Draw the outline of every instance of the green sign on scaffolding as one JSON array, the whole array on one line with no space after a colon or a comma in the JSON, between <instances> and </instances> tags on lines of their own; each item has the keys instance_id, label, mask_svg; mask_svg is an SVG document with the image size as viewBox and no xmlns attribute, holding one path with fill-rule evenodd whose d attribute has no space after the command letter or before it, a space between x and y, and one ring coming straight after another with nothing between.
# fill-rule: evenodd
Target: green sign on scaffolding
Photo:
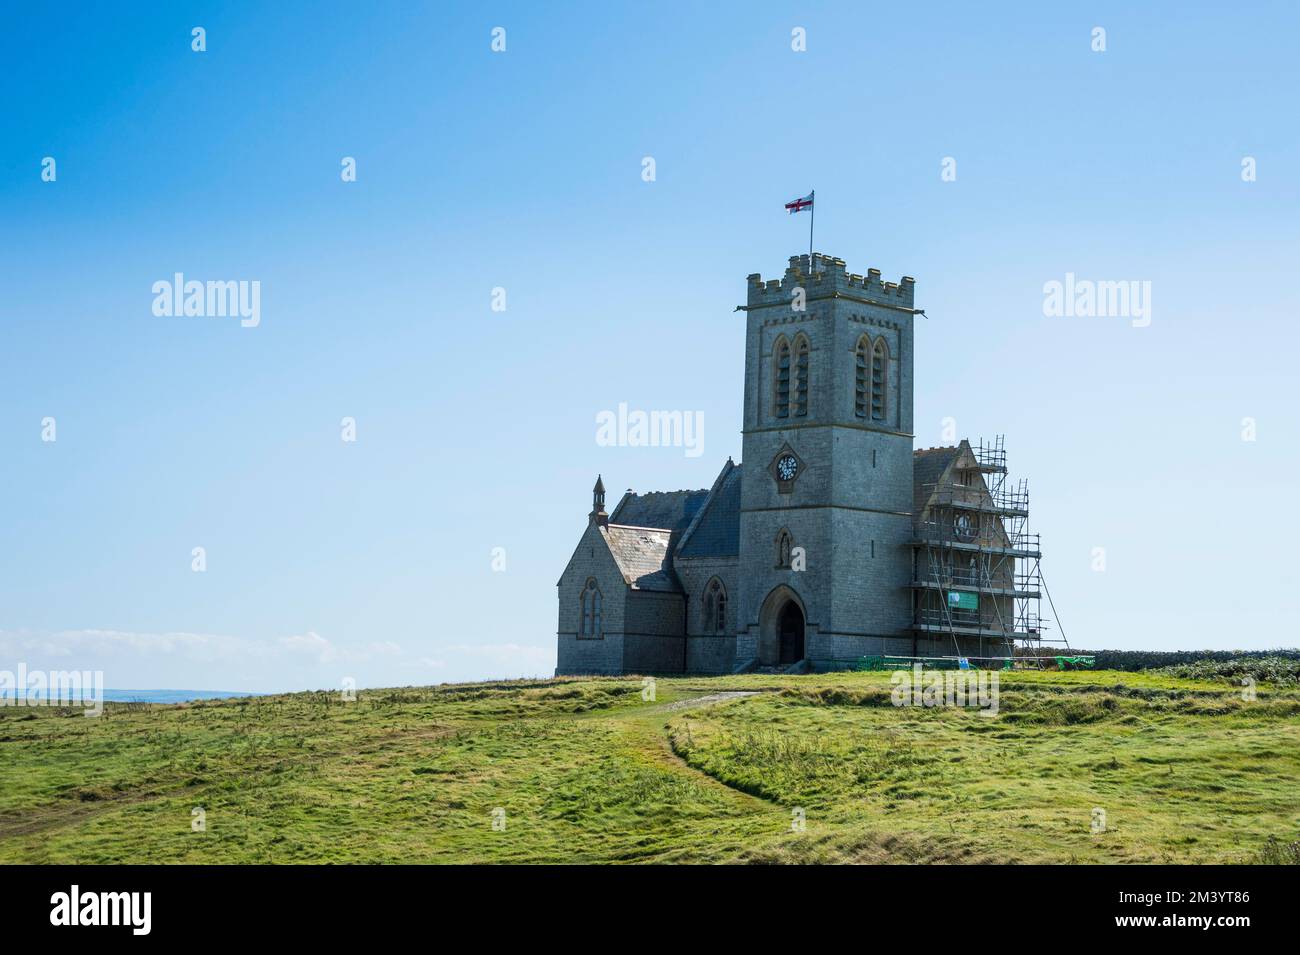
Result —
<instances>
[{"instance_id":1,"label":"green sign on scaffolding","mask_svg":"<svg viewBox=\"0 0 1300 955\"><path fill-rule=\"evenodd\" d=\"M954 609L976 611L979 609L979 599L977 593L951 590L948 593L948 603L949 609Z\"/></svg>"}]
</instances>

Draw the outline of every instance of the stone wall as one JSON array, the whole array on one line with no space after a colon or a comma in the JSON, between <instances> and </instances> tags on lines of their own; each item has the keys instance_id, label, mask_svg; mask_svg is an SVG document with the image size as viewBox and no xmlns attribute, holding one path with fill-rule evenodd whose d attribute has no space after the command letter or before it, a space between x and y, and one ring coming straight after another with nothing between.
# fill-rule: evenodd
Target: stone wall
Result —
<instances>
[{"instance_id":1,"label":"stone wall","mask_svg":"<svg viewBox=\"0 0 1300 955\"><path fill-rule=\"evenodd\" d=\"M623 673L682 673L685 661L685 645L682 627L683 623L684 601L682 595L647 591L630 590L627 594L623 644L624 648Z\"/></svg>"},{"instance_id":2,"label":"stone wall","mask_svg":"<svg viewBox=\"0 0 1300 955\"><path fill-rule=\"evenodd\" d=\"M622 672L625 652L623 635L628 588L597 526L589 524L558 582L557 675L582 674L616 674ZM587 579L596 579L602 595L602 633L596 637L580 635L581 619L580 598Z\"/></svg>"}]
</instances>

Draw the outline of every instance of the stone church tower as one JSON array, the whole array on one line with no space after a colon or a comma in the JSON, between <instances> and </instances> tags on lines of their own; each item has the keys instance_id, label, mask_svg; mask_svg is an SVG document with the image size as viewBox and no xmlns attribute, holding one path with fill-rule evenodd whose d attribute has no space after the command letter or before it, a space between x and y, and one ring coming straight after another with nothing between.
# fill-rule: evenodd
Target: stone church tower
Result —
<instances>
[{"instance_id":1,"label":"stone church tower","mask_svg":"<svg viewBox=\"0 0 1300 955\"><path fill-rule=\"evenodd\" d=\"M824 669L855 665L864 658L942 656L1003 660L1016 640L1040 640L1038 538L1025 532L1029 496L1024 482L1009 487L1001 444L913 450L913 355L914 279L883 283L877 270L852 275L838 257L793 256L780 280L748 276L743 404L743 464L727 461L710 489L627 494L606 514L603 481L597 480L587 527L559 582L558 673L729 673L759 668Z\"/></svg>"},{"instance_id":2,"label":"stone church tower","mask_svg":"<svg viewBox=\"0 0 1300 955\"><path fill-rule=\"evenodd\" d=\"M754 657L762 664L841 660L869 654L911 653L910 551L913 493L913 279L884 283L875 269L863 276L846 273L844 260L820 256L810 265L807 255L792 258L782 279L762 282L757 274L748 277L740 548L737 657ZM803 646L791 638L802 628Z\"/></svg>"}]
</instances>

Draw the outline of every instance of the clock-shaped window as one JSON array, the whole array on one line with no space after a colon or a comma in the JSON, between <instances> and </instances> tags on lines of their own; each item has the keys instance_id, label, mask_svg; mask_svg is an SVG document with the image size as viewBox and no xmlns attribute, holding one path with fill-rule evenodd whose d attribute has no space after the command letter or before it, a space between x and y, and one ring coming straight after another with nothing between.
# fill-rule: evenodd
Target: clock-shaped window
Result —
<instances>
[{"instance_id":1,"label":"clock-shaped window","mask_svg":"<svg viewBox=\"0 0 1300 955\"><path fill-rule=\"evenodd\" d=\"M803 462L789 445L785 445L778 452L769 466L769 472L777 484L778 491L784 495L793 492L794 482L803 472Z\"/></svg>"},{"instance_id":2,"label":"clock-shaped window","mask_svg":"<svg viewBox=\"0 0 1300 955\"><path fill-rule=\"evenodd\" d=\"M963 540L971 540L975 535L976 527L970 516L964 513L956 516L954 520L954 528L957 538Z\"/></svg>"}]
</instances>

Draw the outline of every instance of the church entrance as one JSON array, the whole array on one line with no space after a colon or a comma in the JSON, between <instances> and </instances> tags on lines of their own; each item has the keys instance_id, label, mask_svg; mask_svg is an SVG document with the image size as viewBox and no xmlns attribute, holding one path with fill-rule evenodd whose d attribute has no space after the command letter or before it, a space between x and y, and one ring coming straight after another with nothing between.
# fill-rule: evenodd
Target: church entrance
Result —
<instances>
[{"instance_id":1,"label":"church entrance","mask_svg":"<svg viewBox=\"0 0 1300 955\"><path fill-rule=\"evenodd\" d=\"M778 662L783 665L796 663L804 658L804 616L798 605L793 601L789 601L782 610L778 621L779 651Z\"/></svg>"},{"instance_id":2,"label":"church entrance","mask_svg":"<svg viewBox=\"0 0 1300 955\"><path fill-rule=\"evenodd\" d=\"M806 640L807 616L801 597L787 584L780 584L772 589L762 603L759 613L759 628L756 650L756 664L763 667L788 666L806 658Z\"/></svg>"}]
</instances>

